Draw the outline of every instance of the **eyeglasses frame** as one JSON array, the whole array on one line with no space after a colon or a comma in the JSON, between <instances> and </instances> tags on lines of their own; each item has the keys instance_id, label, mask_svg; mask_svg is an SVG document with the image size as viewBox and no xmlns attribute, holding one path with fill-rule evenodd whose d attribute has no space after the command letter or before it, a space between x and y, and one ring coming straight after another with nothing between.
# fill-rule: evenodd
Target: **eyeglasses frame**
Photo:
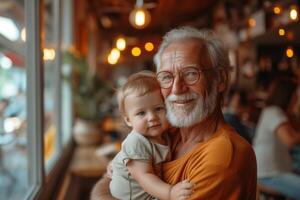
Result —
<instances>
[{"instance_id":1,"label":"eyeglasses frame","mask_svg":"<svg viewBox=\"0 0 300 200\"><path fill-rule=\"evenodd\" d=\"M199 81L201 74L202 73L206 71L216 70L223 69L225 68L223 67L214 68L210 68L200 69L199 67L193 66L189 66L184 68L183 69L192 68L198 71L198 77L196 81L195 79L195 82L191 84L189 84L184 81L185 84L189 86L191 86L195 84ZM164 89L168 89L171 88L174 83L175 76L174 75L174 74L168 71L161 71L156 74L157 81L158 79L158 77L159 73L164 72L170 73L172 76L172 81L169 87L162 87L160 83L160 87ZM179 77L181 76L181 72L182 70L179 73Z\"/></svg>"}]
</instances>

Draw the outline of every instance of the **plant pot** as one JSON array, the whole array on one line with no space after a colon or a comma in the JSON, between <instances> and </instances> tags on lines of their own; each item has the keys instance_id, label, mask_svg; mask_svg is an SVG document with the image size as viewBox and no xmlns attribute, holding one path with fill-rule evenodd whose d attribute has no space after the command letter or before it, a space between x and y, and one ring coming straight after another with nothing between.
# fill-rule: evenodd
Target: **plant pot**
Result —
<instances>
[{"instance_id":1,"label":"plant pot","mask_svg":"<svg viewBox=\"0 0 300 200\"><path fill-rule=\"evenodd\" d=\"M90 121L82 119L76 119L76 121L74 127L73 134L75 142L79 145L96 145L100 143L102 138L101 135L101 129L98 123L93 121Z\"/></svg>"}]
</instances>

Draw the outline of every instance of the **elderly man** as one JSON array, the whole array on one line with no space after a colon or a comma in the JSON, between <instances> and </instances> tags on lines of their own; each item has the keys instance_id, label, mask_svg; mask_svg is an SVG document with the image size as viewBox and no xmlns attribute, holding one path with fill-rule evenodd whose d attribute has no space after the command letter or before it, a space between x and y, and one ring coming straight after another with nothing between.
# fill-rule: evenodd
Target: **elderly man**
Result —
<instances>
[{"instance_id":1,"label":"elderly man","mask_svg":"<svg viewBox=\"0 0 300 200\"><path fill-rule=\"evenodd\" d=\"M212 31L200 30L188 27L178 28L167 33L154 60L157 67L157 78L161 86L161 91L165 99L167 110L167 116L172 126L179 128L179 133L171 135L172 139L172 145L173 161L163 164L163 179L171 185L187 179L195 184L195 190L190 199L221 200L256 200L256 162L255 155L250 145L235 132L224 120L221 109L221 105L224 93L228 87L229 67L228 55L221 42ZM110 199L108 188L109 179L104 178L94 186L92 193L92 199Z\"/></svg>"}]
</instances>

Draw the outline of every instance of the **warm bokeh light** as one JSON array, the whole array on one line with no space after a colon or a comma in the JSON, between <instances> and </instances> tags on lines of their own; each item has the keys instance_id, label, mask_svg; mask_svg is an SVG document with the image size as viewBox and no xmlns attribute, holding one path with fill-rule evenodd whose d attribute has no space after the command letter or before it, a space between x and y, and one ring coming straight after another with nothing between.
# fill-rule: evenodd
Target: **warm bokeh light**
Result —
<instances>
[{"instance_id":1,"label":"warm bokeh light","mask_svg":"<svg viewBox=\"0 0 300 200\"><path fill-rule=\"evenodd\" d=\"M123 38L121 37L117 39L116 43L116 47L120 50L122 51L125 50L126 46L126 40Z\"/></svg>"},{"instance_id":2,"label":"warm bokeh light","mask_svg":"<svg viewBox=\"0 0 300 200\"><path fill-rule=\"evenodd\" d=\"M292 47L288 47L286 50L286 55L288 58L292 58L294 54L293 48Z\"/></svg>"},{"instance_id":3,"label":"warm bokeh light","mask_svg":"<svg viewBox=\"0 0 300 200\"><path fill-rule=\"evenodd\" d=\"M290 19L295 21L296 20L298 19L298 12L296 8L295 7L291 8L289 15L290 13Z\"/></svg>"},{"instance_id":4,"label":"warm bokeh light","mask_svg":"<svg viewBox=\"0 0 300 200\"><path fill-rule=\"evenodd\" d=\"M119 58L120 58L120 53L119 49L115 48L113 48L110 52L110 53L107 58L107 62L112 65L116 64L117 63Z\"/></svg>"},{"instance_id":5,"label":"warm bokeh light","mask_svg":"<svg viewBox=\"0 0 300 200\"><path fill-rule=\"evenodd\" d=\"M107 29L112 27L112 22L110 18L106 16L102 16L100 20L101 20L101 23L103 27Z\"/></svg>"},{"instance_id":6,"label":"warm bokeh light","mask_svg":"<svg viewBox=\"0 0 300 200\"><path fill-rule=\"evenodd\" d=\"M253 27L256 26L256 20L252 18L249 18L248 22L249 26L249 27Z\"/></svg>"},{"instance_id":7,"label":"warm bokeh light","mask_svg":"<svg viewBox=\"0 0 300 200\"><path fill-rule=\"evenodd\" d=\"M44 56L43 54L43 60L47 61L50 60L54 60L55 56L55 51L56 50L52 49L45 48L43 51Z\"/></svg>"},{"instance_id":8,"label":"warm bokeh light","mask_svg":"<svg viewBox=\"0 0 300 200\"><path fill-rule=\"evenodd\" d=\"M278 31L278 33L280 36L284 36L285 34L285 30L282 28L281 27Z\"/></svg>"},{"instance_id":9,"label":"warm bokeh light","mask_svg":"<svg viewBox=\"0 0 300 200\"><path fill-rule=\"evenodd\" d=\"M276 14L280 14L281 12L281 8L279 6L275 6L273 9L273 12Z\"/></svg>"},{"instance_id":10,"label":"warm bokeh light","mask_svg":"<svg viewBox=\"0 0 300 200\"><path fill-rule=\"evenodd\" d=\"M107 58L107 62L112 65L115 65L118 61L118 59L113 58L111 54L109 54Z\"/></svg>"},{"instance_id":11,"label":"warm bokeh light","mask_svg":"<svg viewBox=\"0 0 300 200\"><path fill-rule=\"evenodd\" d=\"M24 43L26 40L26 29L24 28L22 28L21 33L21 39Z\"/></svg>"},{"instance_id":12,"label":"warm bokeh light","mask_svg":"<svg viewBox=\"0 0 300 200\"><path fill-rule=\"evenodd\" d=\"M154 47L153 43L149 42L148 41L145 45L145 50L150 52L151 51L155 48Z\"/></svg>"},{"instance_id":13,"label":"warm bokeh light","mask_svg":"<svg viewBox=\"0 0 300 200\"><path fill-rule=\"evenodd\" d=\"M141 49L139 47L135 47L133 48L132 48L131 52L133 56L135 56L136 57L141 55Z\"/></svg>"},{"instance_id":14,"label":"warm bokeh light","mask_svg":"<svg viewBox=\"0 0 300 200\"><path fill-rule=\"evenodd\" d=\"M120 52L117 48L113 48L110 53L110 56L113 58L111 59L118 60L120 56Z\"/></svg>"},{"instance_id":15,"label":"warm bokeh light","mask_svg":"<svg viewBox=\"0 0 300 200\"><path fill-rule=\"evenodd\" d=\"M133 10L132 10L129 16L129 20L131 24L134 28L141 29L145 28L150 22L151 20L151 16L149 11L143 7L137 7Z\"/></svg>"},{"instance_id":16,"label":"warm bokeh light","mask_svg":"<svg viewBox=\"0 0 300 200\"><path fill-rule=\"evenodd\" d=\"M145 13L141 10L140 10L136 12L135 19L135 24L139 26L143 26L145 22Z\"/></svg>"}]
</instances>

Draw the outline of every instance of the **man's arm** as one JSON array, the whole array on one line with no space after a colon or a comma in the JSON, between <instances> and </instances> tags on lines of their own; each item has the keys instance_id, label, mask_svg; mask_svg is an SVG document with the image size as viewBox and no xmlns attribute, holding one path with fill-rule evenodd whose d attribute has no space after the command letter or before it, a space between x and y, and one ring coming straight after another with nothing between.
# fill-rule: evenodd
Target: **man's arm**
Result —
<instances>
[{"instance_id":1,"label":"man's arm","mask_svg":"<svg viewBox=\"0 0 300 200\"><path fill-rule=\"evenodd\" d=\"M113 198L110 192L109 185L111 179L106 176L103 176L94 186L92 190L90 200L115 200L115 198Z\"/></svg>"}]
</instances>

